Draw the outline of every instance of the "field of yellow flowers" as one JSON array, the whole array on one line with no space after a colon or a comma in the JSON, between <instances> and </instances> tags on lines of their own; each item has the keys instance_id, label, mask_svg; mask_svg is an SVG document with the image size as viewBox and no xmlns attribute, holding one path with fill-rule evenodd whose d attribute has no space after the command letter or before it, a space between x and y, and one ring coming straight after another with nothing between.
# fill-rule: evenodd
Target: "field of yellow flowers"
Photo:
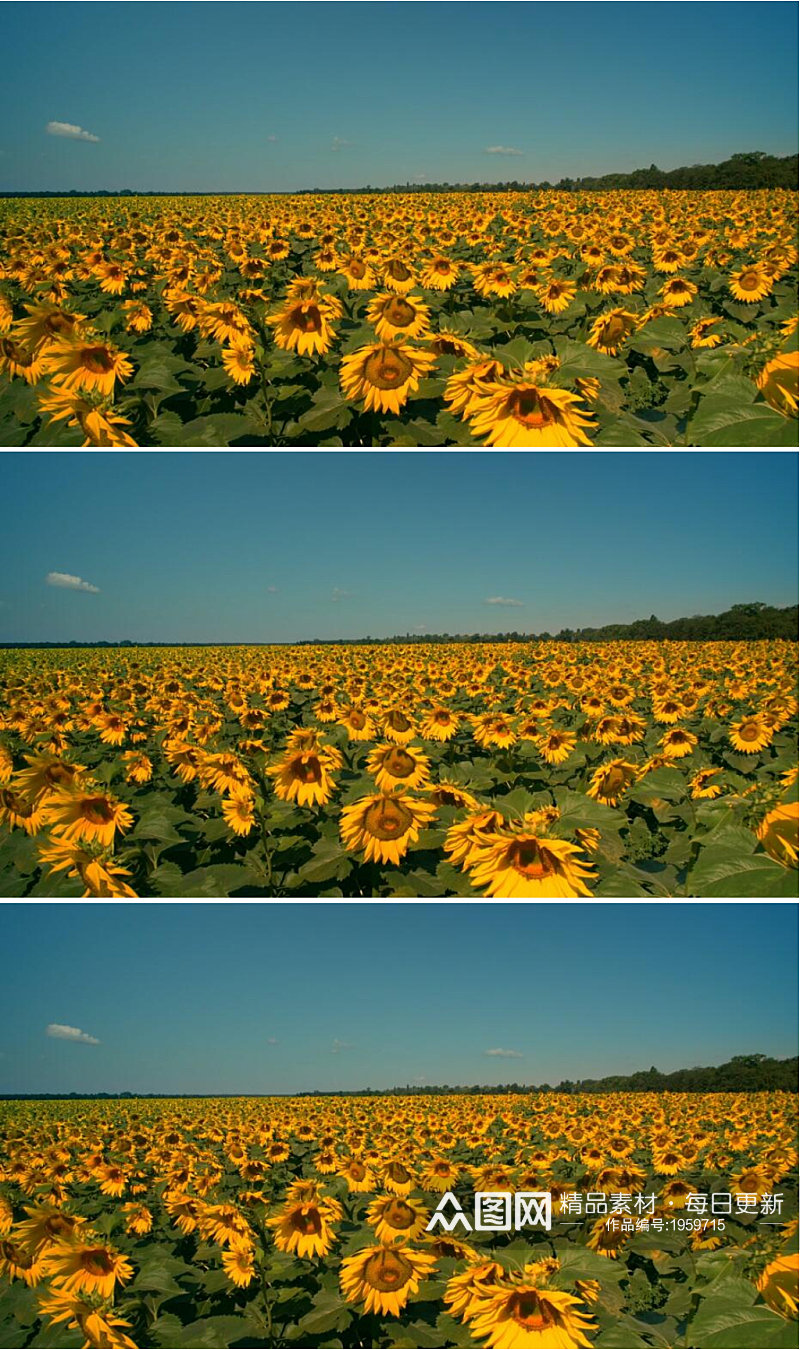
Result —
<instances>
[{"instance_id":1,"label":"field of yellow flowers","mask_svg":"<svg viewBox=\"0 0 800 1350\"><path fill-rule=\"evenodd\" d=\"M559 1347L760 1347L794 1347L797 1334L797 1170L791 1093L741 1094L487 1095L438 1097L7 1102L0 1104L0 1339L5 1347L315 1347L483 1347L507 1350ZM551 1195L552 1224L509 1231L427 1230L433 1214L447 1192L474 1221L474 1194L532 1192Z\"/></svg>"},{"instance_id":2,"label":"field of yellow flowers","mask_svg":"<svg viewBox=\"0 0 800 1350\"><path fill-rule=\"evenodd\" d=\"M798 855L797 712L791 643L774 640L755 642L523 643L16 651L0 652L0 894L7 897L482 896L502 898L796 896Z\"/></svg>"},{"instance_id":3,"label":"field of yellow flowers","mask_svg":"<svg viewBox=\"0 0 800 1350\"><path fill-rule=\"evenodd\" d=\"M672 446L796 446L798 404L796 194L777 189L734 192L535 192L10 200L0 202L0 433L3 445L34 446Z\"/></svg>"}]
</instances>

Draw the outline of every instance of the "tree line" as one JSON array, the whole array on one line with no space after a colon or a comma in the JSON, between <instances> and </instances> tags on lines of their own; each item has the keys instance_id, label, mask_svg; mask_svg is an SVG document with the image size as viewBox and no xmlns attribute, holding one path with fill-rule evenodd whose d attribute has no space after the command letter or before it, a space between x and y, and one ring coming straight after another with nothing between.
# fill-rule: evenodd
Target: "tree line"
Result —
<instances>
[{"instance_id":1,"label":"tree line","mask_svg":"<svg viewBox=\"0 0 800 1350\"><path fill-rule=\"evenodd\" d=\"M697 164L666 171L660 170L655 164L626 173L612 173L599 176L563 177L556 183L513 180L492 183L480 182L409 182L383 187L373 187L301 188L291 192L247 191L166 191L120 189L76 190L0 191L0 198L70 198L256 196L409 193L434 194L456 192L561 191L600 191L626 189L727 190L783 188L796 190L798 183L798 154L777 157L761 151L736 152L719 164Z\"/></svg>"},{"instance_id":2,"label":"tree line","mask_svg":"<svg viewBox=\"0 0 800 1350\"><path fill-rule=\"evenodd\" d=\"M304 639L289 643L209 642L135 642L129 641L0 642L0 650L54 649L191 648L286 646L347 646L409 644L492 643L557 641L562 642L602 642L626 640L721 641L763 640L773 638L796 640L798 628L798 605L778 609L758 601L734 605L720 615L686 617L667 622L660 621L655 615L626 624L609 624L601 627L563 628L556 634L512 631L489 634L409 633L387 637L364 636L356 638Z\"/></svg>"},{"instance_id":3,"label":"tree line","mask_svg":"<svg viewBox=\"0 0 800 1350\"><path fill-rule=\"evenodd\" d=\"M547 1093L573 1095L580 1093L663 1092L687 1093L785 1091L796 1093L798 1089L798 1057L777 1059L758 1053L735 1056L721 1066L681 1069L664 1075L656 1067L626 1075L611 1075L599 1079L563 1080L558 1084L523 1085L516 1082L496 1085L407 1085L384 1089L362 1088L354 1090L324 1091L316 1090L297 1094L258 1093L134 1093L127 1091L119 1093L0 1093L0 1100L130 1100L267 1098L274 1096L320 1097L489 1095Z\"/></svg>"}]
</instances>

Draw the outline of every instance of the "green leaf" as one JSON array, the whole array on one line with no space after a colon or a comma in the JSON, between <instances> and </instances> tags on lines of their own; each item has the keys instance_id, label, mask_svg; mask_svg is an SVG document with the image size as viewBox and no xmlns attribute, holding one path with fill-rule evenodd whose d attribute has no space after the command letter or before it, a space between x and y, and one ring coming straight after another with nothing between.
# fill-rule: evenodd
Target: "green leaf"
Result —
<instances>
[{"instance_id":1,"label":"green leaf","mask_svg":"<svg viewBox=\"0 0 800 1350\"><path fill-rule=\"evenodd\" d=\"M348 853L342 846L338 838L322 838L314 845L311 858L298 869L298 875L308 882L315 883L336 879L341 880L348 875L354 863L353 855Z\"/></svg>"},{"instance_id":2,"label":"green leaf","mask_svg":"<svg viewBox=\"0 0 800 1350\"><path fill-rule=\"evenodd\" d=\"M710 845L703 849L687 880L687 894L693 897L741 898L746 897L772 898L777 897L797 898L798 872L783 867L764 854L742 855L741 850L724 845Z\"/></svg>"},{"instance_id":3,"label":"green leaf","mask_svg":"<svg viewBox=\"0 0 800 1350\"><path fill-rule=\"evenodd\" d=\"M314 1308L300 1319L297 1325L305 1335L316 1337L330 1331L343 1331L353 1319L353 1310L341 1297L338 1293L324 1290L314 1299Z\"/></svg>"},{"instance_id":4,"label":"green leaf","mask_svg":"<svg viewBox=\"0 0 800 1350\"><path fill-rule=\"evenodd\" d=\"M168 1314L158 1318L150 1328L150 1334L154 1336L158 1345L168 1350L224 1350L240 1341L252 1340L252 1327L249 1320L241 1316L217 1315L199 1319L189 1324L181 1324L176 1316Z\"/></svg>"},{"instance_id":5,"label":"green leaf","mask_svg":"<svg viewBox=\"0 0 800 1350\"><path fill-rule=\"evenodd\" d=\"M343 429L352 418L355 409L353 404L344 399L338 387L331 388L321 387L312 399L312 406L297 419L297 425L305 431L316 432L334 428Z\"/></svg>"},{"instance_id":6,"label":"green leaf","mask_svg":"<svg viewBox=\"0 0 800 1350\"><path fill-rule=\"evenodd\" d=\"M764 402L745 406L740 398L723 395L710 395L701 399L697 410L687 427L687 444L695 446L789 446L796 448L798 441L798 424L796 420L785 418Z\"/></svg>"},{"instance_id":7,"label":"green leaf","mask_svg":"<svg viewBox=\"0 0 800 1350\"><path fill-rule=\"evenodd\" d=\"M696 1316L688 1326L687 1343L701 1350L787 1350L797 1347L797 1324L781 1317L763 1305L751 1306L714 1296L703 1300Z\"/></svg>"},{"instance_id":8,"label":"green leaf","mask_svg":"<svg viewBox=\"0 0 800 1350\"><path fill-rule=\"evenodd\" d=\"M158 867L152 874L150 880L158 895L180 898L189 897L228 898L234 891L258 889L251 869L238 864L215 864L195 869L185 874L169 863Z\"/></svg>"}]
</instances>

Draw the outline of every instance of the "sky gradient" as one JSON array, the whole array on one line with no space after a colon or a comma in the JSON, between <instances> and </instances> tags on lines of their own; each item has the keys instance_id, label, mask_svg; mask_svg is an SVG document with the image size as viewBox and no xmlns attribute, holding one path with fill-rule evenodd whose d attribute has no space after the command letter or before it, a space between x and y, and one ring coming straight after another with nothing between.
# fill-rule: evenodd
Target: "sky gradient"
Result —
<instances>
[{"instance_id":1,"label":"sky gradient","mask_svg":"<svg viewBox=\"0 0 800 1350\"><path fill-rule=\"evenodd\" d=\"M797 912L795 905L757 904L315 904L4 904L0 916L8 959L0 988L0 1091L264 1093L435 1084L543 1083L658 1067L662 1071L724 1062L734 1054L762 1053L781 1058L796 1054ZM754 952L760 969L769 971L769 997L751 971ZM69 1029L97 1043L64 1038Z\"/></svg>"},{"instance_id":2,"label":"sky gradient","mask_svg":"<svg viewBox=\"0 0 800 1350\"><path fill-rule=\"evenodd\" d=\"M93 3L8 3L3 6L4 59L0 106L0 187L6 190L275 191L433 181L542 181L645 167L717 162L736 152L760 150L783 156L797 151L797 7L791 3L497 3L188 3L97 5ZM62 134L47 134L48 123L61 124Z\"/></svg>"},{"instance_id":3,"label":"sky gradient","mask_svg":"<svg viewBox=\"0 0 800 1350\"><path fill-rule=\"evenodd\" d=\"M794 604L797 600L797 456L791 452L346 452L69 452L6 452L0 459L0 486L4 508L0 545L0 641L269 642L440 633L542 632L619 622L721 612L734 603Z\"/></svg>"}]
</instances>

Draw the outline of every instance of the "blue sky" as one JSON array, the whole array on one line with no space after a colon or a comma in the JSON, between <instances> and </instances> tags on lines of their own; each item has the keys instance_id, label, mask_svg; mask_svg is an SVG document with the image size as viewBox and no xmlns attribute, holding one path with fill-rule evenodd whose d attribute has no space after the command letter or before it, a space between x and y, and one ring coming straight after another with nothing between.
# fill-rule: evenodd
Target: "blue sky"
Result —
<instances>
[{"instance_id":1,"label":"blue sky","mask_svg":"<svg viewBox=\"0 0 800 1350\"><path fill-rule=\"evenodd\" d=\"M4 904L4 946L15 958L6 963L0 993L0 1091L284 1092L434 1083L457 1085L557 1081L655 1067L662 1071L723 1062L733 1054L763 1053L785 1058L796 1053L797 911L793 905L448 904L114 905ZM46 1034L50 1025L91 1037L98 1045ZM754 954L770 983L752 979Z\"/></svg>"},{"instance_id":2,"label":"blue sky","mask_svg":"<svg viewBox=\"0 0 800 1350\"><path fill-rule=\"evenodd\" d=\"M111 452L6 453L2 456L3 528L0 534L0 641L272 642L421 633L550 632L656 615L662 619L722 611L733 603L793 604L797 599L797 456L790 452L538 452ZM72 585L47 584L52 573L72 579Z\"/></svg>"},{"instance_id":3,"label":"blue sky","mask_svg":"<svg viewBox=\"0 0 800 1350\"><path fill-rule=\"evenodd\" d=\"M111 189L275 191L401 182L537 180L722 160L734 152L760 150L782 155L796 152L797 8L793 3L662 3L112 3L8 3L3 5L3 78L0 90L0 187L16 190ZM50 121L80 129L94 140L46 134Z\"/></svg>"}]
</instances>

